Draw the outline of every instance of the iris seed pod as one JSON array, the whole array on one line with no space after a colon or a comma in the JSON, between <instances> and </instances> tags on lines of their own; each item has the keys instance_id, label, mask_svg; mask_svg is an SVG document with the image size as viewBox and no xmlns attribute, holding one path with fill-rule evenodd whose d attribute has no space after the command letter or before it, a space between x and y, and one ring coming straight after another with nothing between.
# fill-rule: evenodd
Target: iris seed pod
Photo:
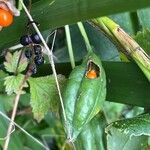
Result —
<instances>
[{"instance_id":1,"label":"iris seed pod","mask_svg":"<svg viewBox=\"0 0 150 150\"><path fill-rule=\"evenodd\" d=\"M66 88L64 90L62 95L63 97L64 105L66 116L67 122L65 122L63 116L62 119L66 133L69 137L67 138L72 138L68 140L74 141L85 126L98 112L102 110L102 106L106 96L106 79L105 72L103 68L100 60L98 56L97 56L93 53L89 53L81 65L76 67L75 68L71 73L67 82ZM93 69L95 72L93 77L89 76L91 69L93 73Z\"/></svg>"}]
</instances>

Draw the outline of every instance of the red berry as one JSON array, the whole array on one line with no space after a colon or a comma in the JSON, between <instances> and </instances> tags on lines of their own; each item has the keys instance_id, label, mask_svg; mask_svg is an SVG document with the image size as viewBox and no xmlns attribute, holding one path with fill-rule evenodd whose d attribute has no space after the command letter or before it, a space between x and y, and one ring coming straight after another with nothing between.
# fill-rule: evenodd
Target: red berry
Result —
<instances>
[{"instance_id":1,"label":"red berry","mask_svg":"<svg viewBox=\"0 0 150 150\"><path fill-rule=\"evenodd\" d=\"M11 12L9 11L3 10L5 9L0 9L0 26L5 27L10 26L12 24L13 20L13 16Z\"/></svg>"}]
</instances>

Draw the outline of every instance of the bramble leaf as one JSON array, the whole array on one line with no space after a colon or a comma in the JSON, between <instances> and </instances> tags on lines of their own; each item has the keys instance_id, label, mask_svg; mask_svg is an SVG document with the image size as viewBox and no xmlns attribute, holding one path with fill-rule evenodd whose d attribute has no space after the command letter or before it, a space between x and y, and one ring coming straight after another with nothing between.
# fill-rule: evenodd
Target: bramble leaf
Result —
<instances>
[{"instance_id":1,"label":"bramble leaf","mask_svg":"<svg viewBox=\"0 0 150 150\"><path fill-rule=\"evenodd\" d=\"M18 94L17 93L18 91L24 78L24 75L20 74L16 75L18 76L9 76L5 78L5 82L4 83L5 87L5 91L6 91L8 95L10 95L14 93ZM25 82L24 87L28 87L27 82L26 84ZM22 94L24 93L23 91Z\"/></svg>"},{"instance_id":2,"label":"bramble leaf","mask_svg":"<svg viewBox=\"0 0 150 150\"><path fill-rule=\"evenodd\" d=\"M58 105L59 99L54 76L44 76L46 77L32 78L31 78L28 80L30 85L31 101L32 110L34 115L34 117L37 121L41 121L44 117L45 115L48 111L50 108L52 111L56 111L57 108L58 110ZM61 86L65 85L64 84L65 79L64 76L60 75L58 75L58 79Z\"/></svg>"},{"instance_id":3,"label":"bramble leaf","mask_svg":"<svg viewBox=\"0 0 150 150\"><path fill-rule=\"evenodd\" d=\"M6 73L1 70L0 71L0 93L1 93L5 92L4 88L5 90L4 83L4 78L9 75L6 74Z\"/></svg>"},{"instance_id":4,"label":"bramble leaf","mask_svg":"<svg viewBox=\"0 0 150 150\"><path fill-rule=\"evenodd\" d=\"M5 57L6 61L4 63L5 68L8 72L15 73L19 73L25 70L28 64L27 62L27 58L23 55L25 54L23 53L21 58L20 59L21 51L17 51L12 54L9 52L8 51ZM19 61L19 65L18 63Z\"/></svg>"},{"instance_id":5,"label":"bramble leaf","mask_svg":"<svg viewBox=\"0 0 150 150\"><path fill-rule=\"evenodd\" d=\"M10 111L12 109L13 105L13 103L14 95L9 96L5 94L5 88L4 84L5 78L9 75L7 74L1 70L0 71L0 105L3 106L6 111Z\"/></svg>"}]
</instances>

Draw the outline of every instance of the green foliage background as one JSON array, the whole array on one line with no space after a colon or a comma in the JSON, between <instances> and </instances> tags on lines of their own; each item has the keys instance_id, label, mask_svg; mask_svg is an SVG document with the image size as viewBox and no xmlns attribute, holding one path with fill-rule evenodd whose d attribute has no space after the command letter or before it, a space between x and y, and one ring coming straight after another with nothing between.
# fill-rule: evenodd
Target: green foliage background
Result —
<instances>
[{"instance_id":1,"label":"green foliage background","mask_svg":"<svg viewBox=\"0 0 150 150\"><path fill-rule=\"evenodd\" d=\"M48 36L52 29L62 26L66 24L71 24L70 27L73 47L76 61L80 61L86 53L86 49L85 44L75 23L78 21L84 21L96 17L107 15L115 21L128 33L137 40L137 41L149 54L150 28L150 24L149 20L150 16L150 8L143 8L150 6L150 0L126 0L127 1L119 0L92 0L94 1L86 0L78 1L62 0L58 0L50 5L52 1L48 0L39 0L37 1L33 1L31 13L35 19L40 23L40 28L45 38ZM83 22L91 44L97 53L103 61L103 65L105 69L108 81L107 86L107 96L106 100L108 101L104 107L108 118L107 119L109 123L118 119L124 118L133 117L143 112L143 108L149 108L150 104L150 93L149 91L150 87L149 83L137 66L133 63L121 62L117 48L103 34L99 32L86 22ZM26 130L43 142L44 141L51 147L57 145L55 148L61 149L65 141L65 134L61 123L57 113L52 113L51 110L39 124L33 118L31 111L29 111L29 115L26 111L23 115L17 115L16 122L22 126ZM149 134L149 117L142 115L143 119L139 124L139 120L135 118L135 121L127 120L128 125L135 126L135 129L134 129L130 128L129 135L125 135L120 132L122 123L123 124L127 122L117 122L121 126L112 126L116 124L114 122L109 129L113 135L109 134L107 136L107 143L102 143L101 148L107 147L108 150L124 149L139 150L147 149L147 142ZM0 50L3 54L4 50L14 45L19 43L19 39L21 35L25 34L25 27L27 20L27 18L22 9L21 17L15 18L15 22L10 28L6 28L0 32ZM23 150L25 147L32 150L36 149L40 150L44 149L41 147L18 129L16 129L15 133L13 133L9 147L10 150ZM59 38L56 42L56 49L54 53L57 62L56 67L58 72L67 76L71 70L69 63L68 65L69 60L68 51L66 45L60 46ZM9 96L5 93L3 84L4 82L4 78L8 75L3 72L0 72L0 110L4 113L11 111L13 102L14 95ZM89 130L82 132L77 143L77 149L86 149L83 144L97 138L92 132L96 132L96 130L85 134ZM30 105L30 95L28 89L26 94L22 95L19 106L20 110L26 110ZM8 126L8 121L1 116L0 117L0 126L2 130L0 130L0 137L4 137ZM49 66L46 64L39 68L36 77L46 76L50 74ZM137 136L131 137L132 132L136 129L141 132L137 134L143 136ZM134 106L139 106L142 108L136 107L129 110L127 106L121 104L126 104ZM92 128L97 120L92 120L91 124L87 124ZM3 55L1 55L1 65L3 62ZM102 120L102 125L105 125L105 119ZM94 149L89 144L88 149ZM0 144L3 145L3 140L0 140ZM64 65L67 71L68 72L64 72ZM118 104L111 102L123 103ZM102 142L102 137L99 138ZM95 147L96 150L100 147Z\"/></svg>"}]
</instances>

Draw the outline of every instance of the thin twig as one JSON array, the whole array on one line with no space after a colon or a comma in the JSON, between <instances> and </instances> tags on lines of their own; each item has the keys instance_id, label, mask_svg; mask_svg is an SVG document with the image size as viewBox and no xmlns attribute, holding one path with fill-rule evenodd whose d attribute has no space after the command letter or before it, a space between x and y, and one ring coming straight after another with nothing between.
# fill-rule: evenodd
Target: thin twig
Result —
<instances>
[{"instance_id":1,"label":"thin twig","mask_svg":"<svg viewBox=\"0 0 150 150\"><path fill-rule=\"evenodd\" d=\"M48 43L49 39L55 32L56 31L52 31L46 38L46 43Z\"/></svg>"},{"instance_id":2,"label":"thin twig","mask_svg":"<svg viewBox=\"0 0 150 150\"><path fill-rule=\"evenodd\" d=\"M22 6L26 13L30 21L33 22L32 24L35 30L39 36L41 40L47 51L47 52L49 59L52 69L55 79L58 92L60 100L63 113L63 116L65 121L66 127L67 125L67 119L64 107L63 100L62 98L59 84L56 71L54 62L53 57L52 51L50 50L40 31L37 26L34 22L32 17L24 4L22 0L20 0L20 2L22 5ZM67 135L70 137L68 138L71 138L71 134Z\"/></svg>"},{"instance_id":3,"label":"thin twig","mask_svg":"<svg viewBox=\"0 0 150 150\"><path fill-rule=\"evenodd\" d=\"M57 30L55 30L54 33L54 35L51 48L51 52L53 52L55 42L57 33ZM52 55L53 57L53 54ZM50 61L51 61L51 60L50 59Z\"/></svg>"},{"instance_id":4,"label":"thin twig","mask_svg":"<svg viewBox=\"0 0 150 150\"><path fill-rule=\"evenodd\" d=\"M11 121L8 128L6 137L7 137L5 141L3 150L7 150L8 148L9 143L11 134L10 134L12 131L13 125L12 121L13 123L16 115L16 114L19 101L20 97L22 93L22 90L26 82L30 75L28 71L27 72L20 86L14 101L14 105L11 117Z\"/></svg>"},{"instance_id":5,"label":"thin twig","mask_svg":"<svg viewBox=\"0 0 150 150\"><path fill-rule=\"evenodd\" d=\"M2 138L0 138L0 140L1 140L5 141L9 135L11 135L15 130L15 126L13 124L13 128L10 133L10 134Z\"/></svg>"},{"instance_id":6,"label":"thin twig","mask_svg":"<svg viewBox=\"0 0 150 150\"><path fill-rule=\"evenodd\" d=\"M42 144L44 143L42 143L38 140L35 138L25 130L23 128L13 121L2 112L0 110L0 115L7 119L8 120L14 125L18 128L24 133L27 135L34 141L40 145L47 150L50 150L46 147L44 147L46 146Z\"/></svg>"}]
</instances>

